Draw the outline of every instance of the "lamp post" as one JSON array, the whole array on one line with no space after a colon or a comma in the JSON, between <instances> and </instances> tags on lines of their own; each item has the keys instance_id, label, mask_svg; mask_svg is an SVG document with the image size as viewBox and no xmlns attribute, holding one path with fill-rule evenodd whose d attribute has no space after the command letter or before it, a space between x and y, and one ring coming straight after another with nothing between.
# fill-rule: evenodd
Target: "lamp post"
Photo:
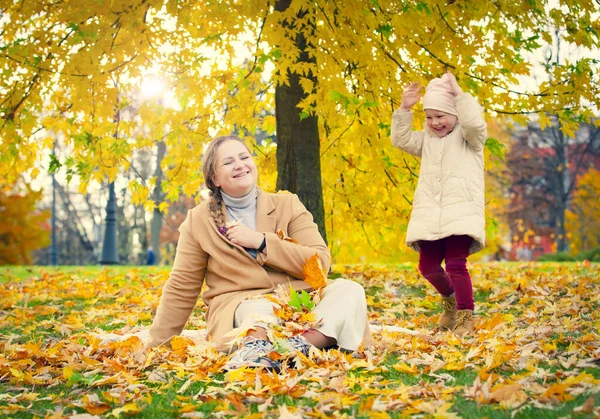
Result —
<instances>
[{"instance_id":1,"label":"lamp post","mask_svg":"<svg viewBox=\"0 0 600 419\"><path fill-rule=\"evenodd\" d=\"M119 263L117 244L116 207L116 197L114 180L109 183L109 196L106 207L105 227L100 264L105 265L113 265ZM118 139L118 126L120 121L119 98L117 93L116 111L115 109L114 120L116 127L114 133L114 138Z\"/></svg>"},{"instance_id":2,"label":"lamp post","mask_svg":"<svg viewBox=\"0 0 600 419\"><path fill-rule=\"evenodd\" d=\"M106 208L105 228L102 251L100 261L101 264L106 265L119 264L117 245L116 210L116 198L114 181L109 184L109 197Z\"/></svg>"},{"instance_id":3,"label":"lamp post","mask_svg":"<svg viewBox=\"0 0 600 419\"><path fill-rule=\"evenodd\" d=\"M50 260L50 265L54 266L58 265L57 237L56 234L56 180L54 172L52 174L52 195L51 218L51 237ZM55 150L56 138L53 145L53 155L55 154Z\"/></svg>"},{"instance_id":4,"label":"lamp post","mask_svg":"<svg viewBox=\"0 0 600 419\"><path fill-rule=\"evenodd\" d=\"M106 208L105 228L100 263L104 265L118 264L119 262L117 243L117 228L116 205L116 199L115 186L114 181L109 184L109 197ZM142 86L142 90L144 97L149 97L158 94L162 91L162 83L155 80L154 83L147 82ZM118 96L117 94L117 100L115 118L116 128L114 134L116 140L118 136L118 125L120 121L120 114Z\"/></svg>"}]
</instances>

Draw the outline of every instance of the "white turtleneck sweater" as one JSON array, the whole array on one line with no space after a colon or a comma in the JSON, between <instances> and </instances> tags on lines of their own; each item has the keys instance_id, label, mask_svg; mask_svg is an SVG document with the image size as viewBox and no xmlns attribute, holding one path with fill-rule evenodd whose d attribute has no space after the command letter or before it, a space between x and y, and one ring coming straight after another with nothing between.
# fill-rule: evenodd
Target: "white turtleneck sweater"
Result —
<instances>
[{"instance_id":1,"label":"white turtleneck sweater","mask_svg":"<svg viewBox=\"0 0 600 419\"><path fill-rule=\"evenodd\" d=\"M221 191L222 198L226 208L229 221L237 221L241 224L253 230L256 230L256 214L258 190L255 185L254 188L246 195L242 197L232 197ZM247 252L255 258L257 257L257 249L253 249L245 248Z\"/></svg>"}]
</instances>

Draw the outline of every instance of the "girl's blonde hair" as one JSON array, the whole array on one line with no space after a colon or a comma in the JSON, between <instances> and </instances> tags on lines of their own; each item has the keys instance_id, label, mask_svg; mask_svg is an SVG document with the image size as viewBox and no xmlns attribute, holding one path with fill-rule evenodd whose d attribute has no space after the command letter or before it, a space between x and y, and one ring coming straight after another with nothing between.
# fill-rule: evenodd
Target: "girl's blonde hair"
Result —
<instances>
[{"instance_id":1,"label":"girl's blonde hair","mask_svg":"<svg viewBox=\"0 0 600 419\"><path fill-rule=\"evenodd\" d=\"M222 195L220 188L215 185L214 180L216 161L216 154L219 147L224 143L228 141L237 141L241 143L250 151L242 139L235 135L227 135L215 138L207 147L202 158L202 167L205 185L211 191L211 197L209 203L209 210L210 214L214 219L217 226L220 230L225 227L226 221Z\"/></svg>"}]
</instances>

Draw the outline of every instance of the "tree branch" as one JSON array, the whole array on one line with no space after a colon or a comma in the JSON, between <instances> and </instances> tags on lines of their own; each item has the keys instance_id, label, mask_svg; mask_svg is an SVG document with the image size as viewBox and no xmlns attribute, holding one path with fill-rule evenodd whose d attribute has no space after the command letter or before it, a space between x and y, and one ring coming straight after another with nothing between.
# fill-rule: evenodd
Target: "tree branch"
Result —
<instances>
[{"instance_id":1,"label":"tree branch","mask_svg":"<svg viewBox=\"0 0 600 419\"><path fill-rule=\"evenodd\" d=\"M320 155L320 157L323 157L330 148L352 127L356 120L355 119L338 135L339 136L334 139Z\"/></svg>"},{"instance_id":2,"label":"tree branch","mask_svg":"<svg viewBox=\"0 0 600 419\"><path fill-rule=\"evenodd\" d=\"M458 34L458 33L455 29L451 27L449 23L446 21L445 16L442 12L439 6L440 5L436 5L438 11L442 20L443 20L446 25L453 33Z\"/></svg>"}]
</instances>

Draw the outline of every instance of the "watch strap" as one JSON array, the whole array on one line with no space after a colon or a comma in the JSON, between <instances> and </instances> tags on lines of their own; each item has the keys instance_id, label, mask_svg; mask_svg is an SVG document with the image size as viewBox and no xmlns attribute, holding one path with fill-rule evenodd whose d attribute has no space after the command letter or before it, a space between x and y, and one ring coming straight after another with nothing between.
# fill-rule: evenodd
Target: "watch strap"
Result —
<instances>
[{"instance_id":1,"label":"watch strap","mask_svg":"<svg viewBox=\"0 0 600 419\"><path fill-rule=\"evenodd\" d=\"M262 242L260 246L259 246L257 250L259 251L257 252L261 252L265 249L266 245L266 237L264 237Z\"/></svg>"}]
</instances>

